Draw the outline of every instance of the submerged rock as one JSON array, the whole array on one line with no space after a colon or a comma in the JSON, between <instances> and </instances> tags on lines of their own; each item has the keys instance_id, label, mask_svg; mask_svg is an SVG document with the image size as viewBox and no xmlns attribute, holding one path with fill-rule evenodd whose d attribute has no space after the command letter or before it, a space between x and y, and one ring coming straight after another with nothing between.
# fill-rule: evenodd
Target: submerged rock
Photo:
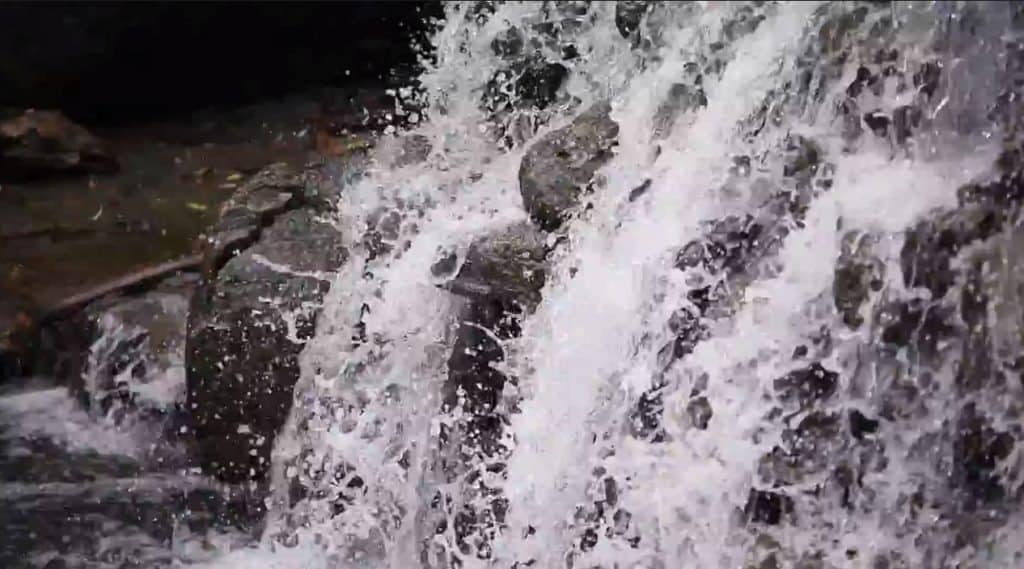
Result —
<instances>
[{"instance_id":1,"label":"submerged rock","mask_svg":"<svg viewBox=\"0 0 1024 569\"><path fill-rule=\"evenodd\" d=\"M578 205L581 193L598 169L611 158L619 127L610 117L611 108L608 103L598 103L577 117L573 123L543 137L528 150L522 161L519 172L520 189L526 209L534 223L546 231L555 230L561 225L574 207Z\"/></svg>"},{"instance_id":2,"label":"submerged rock","mask_svg":"<svg viewBox=\"0 0 1024 569\"><path fill-rule=\"evenodd\" d=\"M117 158L108 144L81 126L73 122L59 112L29 110L16 117L0 122L0 180L14 180L70 174L108 173L118 170L119 165Z\"/></svg>"}]
</instances>

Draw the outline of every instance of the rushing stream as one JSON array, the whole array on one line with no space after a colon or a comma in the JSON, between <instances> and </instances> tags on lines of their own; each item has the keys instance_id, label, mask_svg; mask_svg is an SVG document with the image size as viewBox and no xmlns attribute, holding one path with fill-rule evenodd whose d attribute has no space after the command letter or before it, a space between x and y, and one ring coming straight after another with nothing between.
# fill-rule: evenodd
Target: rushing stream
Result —
<instances>
[{"instance_id":1,"label":"rushing stream","mask_svg":"<svg viewBox=\"0 0 1024 569\"><path fill-rule=\"evenodd\" d=\"M344 179L336 224L350 245L348 261L332 279L313 339L304 348L292 412L274 448L267 519L258 544L224 538L217 553L178 559L216 567L791 568L1024 567L1021 436L1021 328L1017 161L1022 12L1011 3L574 2L535 4L453 3L433 39L435 52L413 93L417 111L396 109L413 126L381 141L366 169ZM494 314L471 295L453 294L451 282L480 239L531 223L542 228L544 287ZM524 207L529 168L553 155L591 171L564 217L554 220ZM409 164L394 160L404 136L430 143L427 159ZM545 155L543 144L574 123L582 134ZM615 139L597 161L589 137ZM454 380L466 359L472 380Z\"/></svg>"}]
</instances>

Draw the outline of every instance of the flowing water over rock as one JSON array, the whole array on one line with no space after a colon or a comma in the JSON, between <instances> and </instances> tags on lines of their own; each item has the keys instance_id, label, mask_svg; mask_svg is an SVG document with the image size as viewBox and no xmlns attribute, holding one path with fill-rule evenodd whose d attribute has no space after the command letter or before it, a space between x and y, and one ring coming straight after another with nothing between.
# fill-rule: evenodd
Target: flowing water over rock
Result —
<instances>
[{"instance_id":1,"label":"flowing water over rock","mask_svg":"<svg viewBox=\"0 0 1024 569\"><path fill-rule=\"evenodd\" d=\"M1018 567L1024 564L1022 492L1020 218L1022 159L1020 142L1021 11L1005 3L691 3L657 2L506 4L480 2L447 6L447 19L434 36L436 60L420 78L418 111L405 113L411 130L382 140L370 165L342 186L335 217L348 257L330 281L313 337L304 343L290 416L274 444L265 524L259 541L213 557L213 567L479 567L810 568Z\"/></svg>"}]
</instances>

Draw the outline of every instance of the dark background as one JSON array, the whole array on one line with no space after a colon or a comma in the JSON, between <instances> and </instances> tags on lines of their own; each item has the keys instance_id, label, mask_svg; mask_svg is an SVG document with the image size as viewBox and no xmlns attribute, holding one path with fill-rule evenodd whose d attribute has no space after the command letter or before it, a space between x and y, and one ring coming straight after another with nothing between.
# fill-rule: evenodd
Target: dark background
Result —
<instances>
[{"instance_id":1,"label":"dark background","mask_svg":"<svg viewBox=\"0 0 1024 569\"><path fill-rule=\"evenodd\" d=\"M0 109L58 108L75 120L90 124L117 124L165 118L200 108L243 104L317 87L377 84L415 73L416 57L410 45L425 38L429 20L442 15L439 3L408 2L266 3L15 3L0 3Z\"/></svg>"}]
</instances>

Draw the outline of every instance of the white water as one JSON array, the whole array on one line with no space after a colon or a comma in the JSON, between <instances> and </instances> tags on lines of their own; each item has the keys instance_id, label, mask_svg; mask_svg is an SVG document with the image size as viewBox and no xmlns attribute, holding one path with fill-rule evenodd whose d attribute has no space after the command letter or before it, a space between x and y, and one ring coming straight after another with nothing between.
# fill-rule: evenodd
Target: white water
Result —
<instances>
[{"instance_id":1,"label":"white water","mask_svg":"<svg viewBox=\"0 0 1024 569\"><path fill-rule=\"evenodd\" d=\"M344 190L338 226L357 244L370 216L391 207L406 217L393 254L372 260L356 244L352 261L335 278L315 340L305 350L293 415L275 449L277 495L262 545L223 557L222 567L444 567L456 562L463 567L739 567L756 565L772 550L779 566L841 567L1018 567L1024 552L1014 534L1022 519L1011 508L999 527L965 547L950 546L959 529L944 513L942 468L910 450L942 432L957 403L949 365L940 373L925 415L884 426L880 435L888 466L867 474L857 508L844 509L831 497L814 498L807 491L829 482L822 469L787 490L796 503L796 521L770 527L745 522L742 512L751 488L765 488L757 466L783 435L771 382L797 367L790 354L824 328L830 331L834 348L820 363L839 374L839 392L829 403L831 411L853 406L875 415L887 396L883 377L863 374L865 348L878 340L873 308L862 311L869 323L855 332L843 327L830 299L843 234L857 230L875 236L874 254L885 269L884 290L872 300L908 298L898 260L904 231L939 207L956 207L956 189L970 181L986 179L999 148L999 127L980 120L967 127L995 97L1007 12L928 4L875 7L844 41L851 57L828 68L818 35L855 5L769 4L754 9L765 21L712 55L713 44L748 5L705 3L663 5L645 20L662 42L641 56L614 28L614 3L594 3L574 31L562 31L582 55L570 67L564 98L580 102L543 111L538 137L567 123L593 102L610 99L620 131L614 158L602 168L589 209L565 227L539 307L522 321L522 337L506 343L505 371L519 383L506 385L505 411L515 408L506 433L507 469L487 479L508 501L506 520L488 529L490 556L459 549L453 517L463 499L487 507L465 476L494 458L439 472L439 425L454 420L441 414L440 392L460 300L437 288L428 270L445 246L464 250L472 238L525 218L516 173L529 140L505 153L493 141L477 103L484 84L502 63L489 44L503 29L560 17L533 4L503 5L482 24L471 23L467 6L449 6L447 22L434 37L438 62L422 76L429 112L416 130L434 144L427 163L394 169L383 160ZM626 418L658 372L657 351L672 338L665 325L674 309L686 304L687 276L672 266L677 248L704 232L702 223L753 210L769 196L756 178L785 189L779 151L789 134L802 134L818 143L833 173L831 190L816 193L801 225L792 227L771 269L741 292L731 316L714 321L710 338L665 373L664 444L631 436ZM860 63L882 44L900 49L895 65L909 78L921 62L938 58L947 74L943 95L923 104L928 123L905 148L865 131L854 143L844 139L836 110ZM681 115L663 141L653 135L656 109L689 61L726 61L722 74L704 73L707 106ZM700 377L714 414L706 430L693 429L685 415L690 392ZM914 101L915 87L900 89L892 78L872 102L885 111ZM602 495L602 476L616 482L618 513L584 519ZM285 489L295 479L326 496L289 504ZM909 515L907 498L920 487L935 493L925 513ZM767 99L779 119L754 134L750 120ZM817 99L793 86L800 72L810 69L823 90ZM755 156L750 179L729 174L732 156ZM899 22L895 33L869 39L871 27L886 17ZM363 305L368 343L351 341ZM648 177L653 183L639 201L627 202L630 191ZM960 35L963 17L979 18L974 39ZM589 526L601 536L593 547L582 548L580 538ZM341 492L350 502L340 514L329 505ZM440 514L429 505L439 495L453 502Z\"/></svg>"},{"instance_id":2,"label":"white water","mask_svg":"<svg viewBox=\"0 0 1024 569\"><path fill-rule=\"evenodd\" d=\"M886 303L929 294L905 288L899 258L905 231L940 208L957 207L957 188L989 177L1004 133L984 115L1002 86L1003 42L1012 38L1008 8L994 3L981 8L925 3L872 6L840 43L849 56L838 62L822 37L858 5L805 3L665 3L649 14L641 28L655 45L634 49L615 27L615 3L597 2L582 16L532 3L503 5L481 22L470 15L472 5L449 5L447 20L434 37L437 60L421 77L426 109L414 130L434 146L427 162L396 168L389 161L399 141L386 138L364 176L345 180L337 223L351 244L351 259L333 279L314 340L306 346L291 419L276 443L270 515L261 541L208 561L210 567L486 567L757 568L772 552L778 567L1021 567L1023 522L1012 496L1020 482L1019 450L999 464L1011 496L980 514L962 509L948 484L950 437L962 394L953 387L956 361L946 360L925 379L905 351L888 360L876 353ZM508 417L504 454L454 466L460 454L440 444L440 432L460 419L441 412L447 360L464 301L439 288L429 269L445 249L464 253L472 239L527 219L518 187L518 167L530 143L606 99L620 128L614 156L598 173L587 207L562 228L539 306L521 319L522 336L504 343L508 381L499 410ZM888 374L903 373L916 385L931 385L921 411L883 422L873 443L853 446L845 430L834 447L814 450L810 462L824 463L776 489L793 499L794 516L775 526L750 522L743 513L751 489L772 489L761 463L809 410L786 407L773 382L804 364L793 359L796 347L809 345L826 329L833 348L810 356L838 375L838 390L820 410L844 414L853 407L876 419L887 406L898 405ZM673 267L677 251L726 215L754 214L776 190L804 192L810 203L801 221L787 220L789 232L777 254L757 261L752 282L738 288L695 351L664 369L658 351L674 338L666 325L700 276ZM512 24L521 29L567 17L560 40L577 48L560 100L545 110L502 118L508 125L527 114L541 126L516 132L511 150L498 143L479 101L486 83L504 64L490 42ZM869 65L879 47L897 48L896 75L860 99L862 112L916 103L927 118L905 146L865 130L855 141L847 138L838 108L861 63ZM873 257L883 269L882 286L860 311L866 322L856 331L844 326L832 300L836 264L851 231L870 235ZM657 109L691 62L699 62L703 75L707 105L680 114L668 133L655 133ZM478 473L508 504L503 520L483 524L485 538L462 544L455 520L468 503L487 511L494 504L470 481ZM807 189L783 174L786 141L795 134L814 140L824 159ZM628 418L657 377L664 386L661 443L633 435ZM1019 383L970 395L1007 431L1019 434ZM373 258L361 244L365 229L392 209L403 218L392 252ZM867 468L849 507L841 505L831 473L847 461L875 462L884 454L884 467ZM923 101L910 78L924 61L940 60L944 73L939 94ZM686 409L698 387L714 411L706 429L695 428ZM1009 317L1001 347L1019 355L1018 316ZM738 19L764 16L750 33L731 34ZM1012 266L1014 234L1006 232L1003 259ZM737 156L751 156L749 177L733 168ZM629 194L647 178L651 187L634 202ZM894 31L872 32L886 17L897 23ZM538 48L550 61L558 58L557 45ZM288 494L297 485L310 495L298 501ZM759 111L767 103L770 118L760 127ZM353 342L362 326L367 341ZM589 531L597 543L582 545Z\"/></svg>"}]
</instances>

